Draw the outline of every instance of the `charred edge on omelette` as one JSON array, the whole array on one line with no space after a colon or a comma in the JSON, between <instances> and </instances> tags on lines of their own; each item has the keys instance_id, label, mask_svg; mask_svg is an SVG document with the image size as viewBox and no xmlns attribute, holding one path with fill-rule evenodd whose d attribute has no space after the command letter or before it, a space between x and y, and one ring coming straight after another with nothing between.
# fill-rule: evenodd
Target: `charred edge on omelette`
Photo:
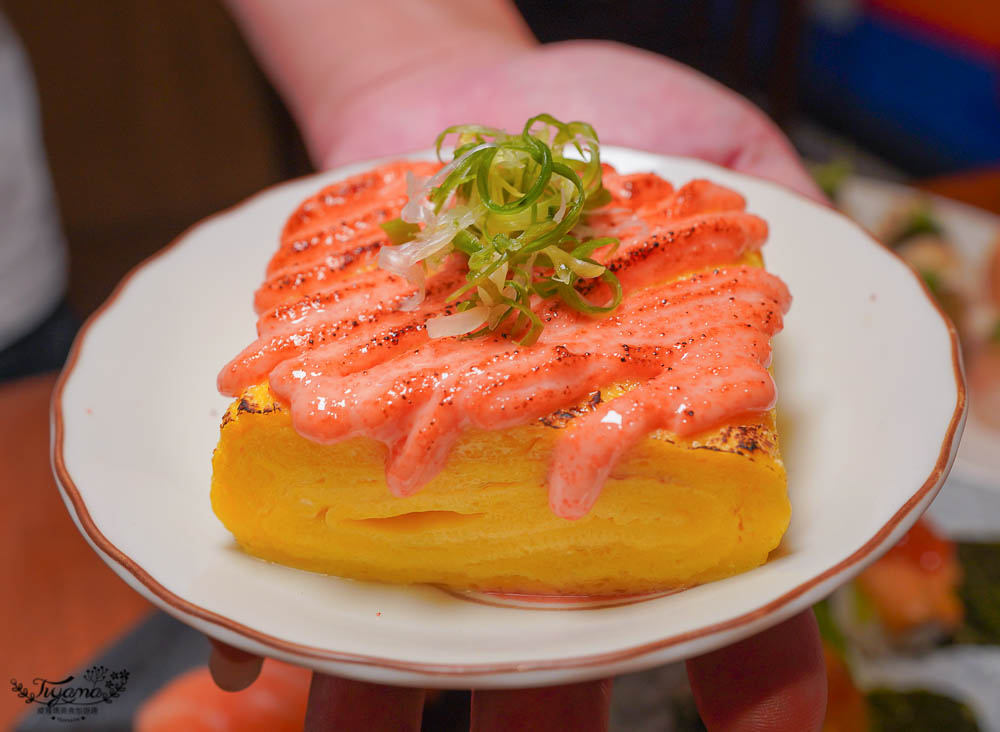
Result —
<instances>
[{"instance_id":1,"label":"charred edge on omelette","mask_svg":"<svg viewBox=\"0 0 1000 732\"><path fill-rule=\"evenodd\" d=\"M404 499L389 495L380 471L386 448L364 437L322 446L298 436L291 427L291 415L265 385L246 388L227 411L214 462L213 507L240 544L253 554L286 564L351 577L402 582L436 582L459 588L566 594L617 594L676 588L728 576L763 563L784 532L790 513L772 411L743 417L700 434L682 437L659 429L626 454L610 476L607 491L590 514L570 523L551 514L545 502L545 461L555 438L629 388L609 388L522 427L485 433L473 430L463 436L443 472L419 493ZM374 251L353 238L358 220L370 224L370 215L327 221L324 213L351 191L373 187L374 172L332 186L307 199L287 222L280 249L268 267L268 280L288 287L260 289L257 302L262 321L284 311L295 315L374 286ZM724 217L709 218L646 237L607 262L627 281L630 269L670 242L677 242L713 227L722 235L733 223ZM717 187L673 196L671 216L683 218L699 206L698 195L715 196L709 211L743 206L739 195ZM307 349L358 328L359 320L347 318L308 333ZM638 196L665 183L623 176L618 191ZM343 277L332 293L309 292L312 282L336 271ZM393 346L420 327L418 321L385 331ZM464 463L470 454L505 468L477 471ZM370 313L368 323L378 323L393 312L393 307ZM396 209L381 206L374 216L391 216ZM408 290L392 280L400 301ZM759 267L759 256L754 253L748 263Z\"/></svg>"},{"instance_id":2,"label":"charred edge on omelette","mask_svg":"<svg viewBox=\"0 0 1000 732\"><path fill-rule=\"evenodd\" d=\"M685 441L691 448L733 453L748 457L760 452L772 458L779 457L776 431L763 424L748 424L726 425L696 441ZM223 416L221 424L223 428L241 414L266 415L283 411L281 404L273 399L264 399L252 393L247 393L239 398ZM538 420L540 424L553 429L563 429L569 426L572 420L583 414L594 410L602 401L601 391L595 391L587 400L578 405L559 410ZM654 434L657 439L674 444L678 441L668 433L661 431Z\"/></svg>"}]
</instances>

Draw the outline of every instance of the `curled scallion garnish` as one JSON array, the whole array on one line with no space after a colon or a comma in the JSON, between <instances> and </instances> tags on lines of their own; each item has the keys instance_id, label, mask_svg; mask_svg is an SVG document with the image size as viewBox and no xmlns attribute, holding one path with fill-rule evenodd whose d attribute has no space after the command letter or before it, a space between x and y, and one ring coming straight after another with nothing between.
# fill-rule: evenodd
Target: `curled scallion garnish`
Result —
<instances>
[{"instance_id":1,"label":"curled scallion garnish","mask_svg":"<svg viewBox=\"0 0 1000 732\"><path fill-rule=\"evenodd\" d=\"M544 325L532 308L532 297L557 298L578 311L594 315L612 311L621 302L622 290L616 276L592 257L598 249L617 247L617 240L609 237L582 239L572 234L583 213L607 203L611 197L602 184L598 139L592 127L584 122L564 123L545 113L529 119L520 134L512 135L495 128L473 125L450 126L437 137L436 150L440 160L446 139L456 136L452 160L427 181L410 180L410 196L401 218L382 224L393 245L382 248L379 265L416 283L421 290L403 308L416 308L422 299L424 277L452 252L460 252L468 259L467 283L448 296L448 302L460 301L454 314L429 320L428 332L433 338L448 335L483 336L503 328L526 345L535 342ZM579 283L597 279L612 293L609 302L595 305L580 292ZM566 151L575 151L578 157L566 157Z\"/></svg>"}]
</instances>

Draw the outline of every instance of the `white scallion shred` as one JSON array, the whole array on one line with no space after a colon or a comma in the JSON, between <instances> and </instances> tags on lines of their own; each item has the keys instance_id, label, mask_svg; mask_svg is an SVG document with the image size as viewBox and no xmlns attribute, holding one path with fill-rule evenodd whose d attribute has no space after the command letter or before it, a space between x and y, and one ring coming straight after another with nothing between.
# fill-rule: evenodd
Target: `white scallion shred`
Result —
<instances>
[{"instance_id":1,"label":"white scallion shred","mask_svg":"<svg viewBox=\"0 0 1000 732\"><path fill-rule=\"evenodd\" d=\"M426 322L426 329L430 338L438 338L465 335L476 330L486 323L489 317L491 308L484 306L477 306L467 310L449 315L432 318Z\"/></svg>"}]
</instances>

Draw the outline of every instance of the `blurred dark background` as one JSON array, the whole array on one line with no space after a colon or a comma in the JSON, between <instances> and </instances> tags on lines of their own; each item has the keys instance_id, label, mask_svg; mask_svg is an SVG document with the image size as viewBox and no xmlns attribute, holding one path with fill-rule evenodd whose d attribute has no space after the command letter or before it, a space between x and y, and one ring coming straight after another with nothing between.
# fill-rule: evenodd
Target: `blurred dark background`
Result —
<instances>
[{"instance_id":1,"label":"blurred dark background","mask_svg":"<svg viewBox=\"0 0 1000 732\"><path fill-rule=\"evenodd\" d=\"M99 305L124 273L196 221L270 184L311 170L291 119L258 67L226 10L215 0L105 0L87 4L60 0L10 0L3 7L32 61L41 107L44 137L70 254L69 303L83 316Z\"/></svg>"},{"instance_id":2,"label":"blurred dark background","mask_svg":"<svg viewBox=\"0 0 1000 732\"><path fill-rule=\"evenodd\" d=\"M277 182L312 171L290 116L262 73L219 0L0 0L0 6L20 37L33 66L41 107L44 140L70 256L69 317L59 307L58 328L67 346L79 319L98 307L128 270L199 220ZM686 62L751 98L778 122L807 159L819 163L844 160L855 173L918 183L922 188L956 196L1000 214L1000 0L515 0L542 42L576 37L621 40ZM169 674L202 662L206 652L193 632L161 615L150 618L151 607L97 559L74 528L51 479L49 406L58 357L28 370L50 374L0 385L0 462L6 523L0 522L0 553L8 559L1 581L0 624L15 630L5 638L4 658L17 674L64 673L81 668L127 628L138 628L101 658L108 667L131 666L135 679L130 704L137 704ZM0 729L25 709L11 694L0 699ZM36 329L36 338L56 343L51 322ZM132 708L116 706L126 729Z\"/></svg>"},{"instance_id":3,"label":"blurred dark background","mask_svg":"<svg viewBox=\"0 0 1000 732\"><path fill-rule=\"evenodd\" d=\"M126 271L196 221L268 185L310 171L310 164L290 117L255 62L226 10L215 0L103 0L97 4L57 0L8 0L3 7L31 57L41 102L45 139L71 258L69 302L81 316L94 310ZM576 37L607 38L629 42L687 62L752 98L783 126L806 156L821 160L843 152L844 146L880 163L889 176L923 178L1000 164L1000 3L995 0L678 0L586 0L537 2L517 1L527 20L542 41Z\"/></svg>"}]
</instances>

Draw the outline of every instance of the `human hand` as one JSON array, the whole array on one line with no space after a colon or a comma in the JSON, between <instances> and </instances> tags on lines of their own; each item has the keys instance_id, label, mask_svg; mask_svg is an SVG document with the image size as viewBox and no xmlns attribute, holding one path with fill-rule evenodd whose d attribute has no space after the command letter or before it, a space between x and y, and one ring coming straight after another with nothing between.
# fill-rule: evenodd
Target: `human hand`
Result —
<instances>
[{"instance_id":1,"label":"human hand","mask_svg":"<svg viewBox=\"0 0 1000 732\"><path fill-rule=\"evenodd\" d=\"M817 627L809 610L744 641L687 661L690 683L700 714L710 732L795 731L819 730L823 722L826 699L826 676ZM612 681L606 680L531 689L474 691L471 714L473 732L573 729L582 732L607 731ZM314 673L304 727L307 732L334 730L341 732L419 731L425 690L367 683ZM234 692L251 684L261 669L262 659L215 642L210 662L213 677L222 688Z\"/></svg>"},{"instance_id":2,"label":"human hand","mask_svg":"<svg viewBox=\"0 0 1000 732\"><path fill-rule=\"evenodd\" d=\"M592 41L572 41L542 46L503 48L487 63L477 66L459 58L440 58L370 87L352 97L315 135L314 154L322 167L429 147L439 131L458 123L480 123L516 131L535 114L547 112L562 120L586 120L597 130L602 142L650 151L698 158L782 184L817 200L823 197L780 130L752 103L690 68L666 58L620 44Z\"/></svg>"},{"instance_id":3,"label":"human hand","mask_svg":"<svg viewBox=\"0 0 1000 732\"><path fill-rule=\"evenodd\" d=\"M293 0L279 5L262 0L228 0L264 66L294 112L316 164L322 169L353 161L427 148L440 130L458 123L480 123L516 131L530 117L544 111L564 120L586 120L597 130L602 142L662 153L695 157L784 184L809 197L823 198L780 130L749 101L690 68L659 55L620 44L597 41L570 41L539 46L508 0L483 0L474 4L458 0L383 0L363 5L325 0Z\"/></svg>"}]
</instances>

